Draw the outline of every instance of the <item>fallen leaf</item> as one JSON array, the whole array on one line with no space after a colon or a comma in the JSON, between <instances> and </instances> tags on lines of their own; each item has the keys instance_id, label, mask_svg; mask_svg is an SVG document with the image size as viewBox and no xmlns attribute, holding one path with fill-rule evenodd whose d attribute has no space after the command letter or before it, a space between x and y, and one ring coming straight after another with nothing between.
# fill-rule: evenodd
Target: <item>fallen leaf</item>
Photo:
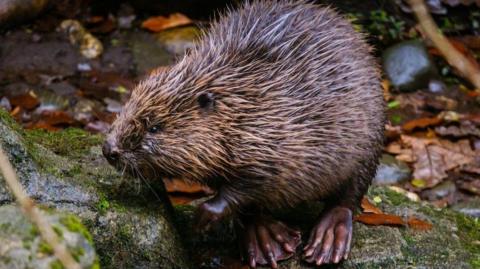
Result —
<instances>
[{"instance_id":1,"label":"fallen leaf","mask_svg":"<svg viewBox=\"0 0 480 269\"><path fill-rule=\"evenodd\" d=\"M402 188L395 186L388 186L389 189L393 191L401 194L405 196L412 201L417 202L418 202L421 200L417 193L413 193L415 192L410 192Z\"/></svg>"},{"instance_id":2,"label":"fallen leaf","mask_svg":"<svg viewBox=\"0 0 480 269\"><path fill-rule=\"evenodd\" d=\"M27 110L30 110L38 106L40 103L37 96L36 95L33 91L29 91L28 93L14 96L10 97L9 100L12 106L18 106L23 108Z\"/></svg>"},{"instance_id":3,"label":"fallen leaf","mask_svg":"<svg viewBox=\"0 0 480 269\"><path fill-rule=\"evenodd\" d=\"M421 220L415 217L409 217L407 221L407 225L411 228L418 230L422 230L424 231L431 230L432 226L432 224L428 222Z\"/></svg>"},{"instance_id":4,"label":"fallen leaf","mask_svg":"<svg viewBox=\"0 0 480 269\"><path fill-rule=\"evenodd\" d=\"M440 124L442 121L442 119L437 117L427 117L423 118L420 118L409 121L405 123L402 127L405 131L409 132L415 129L416 128L423 128Z\"/></svg>"},{"instance_id":5,"label":"fallen leaf","mask_svg":"<svg viewBox=\"0 0 480 269\"><path fill-rule=\"evenodd\" d=\"M175 179L166 179L168 180L164 180L165 186L168 193L185 193L192 194L197 193L210 194L214 193L207 187L193 182L187 182L183 180Z\"/></svg>"},{"instance_id":6,"label":"fallen leaf","mask_svg":"<svg viewBox=\"0 0 480 269\"><path fill-rule=\"evenodd\" d=\"M473 181L464 181L459 184L459 188L465 191L467 191L473 194L480 195L480 180L475 180Z\"/></svg>"},{"instance_id":7,"label":"fallen leaf","mask_svg":"<svg viewBox=\"0 0 480 269\"><path fill-rule=\"evenodd\" d=\"M405 223L401 217L395 215L385 214L379 214L363 213L358 215L354 218L355 220L364 224L377 226L378 225L399 226L405 226L406 223Z\"/></svg>"},{"instance_id":8,"label":"fallen leaf","mask_svg":"<svg viewBox=\"0 0 480 269\"><path fill-rule=\"evenodd\" d=\"M53 126L62 124L65 125L72 125L75 121L71 115L64 111L52 111L46 110L41 113L41 119L48 124Z\"/></svg>"},{"instance_id":9,"label":"fallen leaf","mask_svg":"<svg viewBox=\"0 0 480 269\"><path fill-rule=\"evenodd\" d=\"M154 32L158 32L171 28L184 25L191 24L192 22L189 18L184 15L180 13L173 13L175 14L171 14L167 17L162 16L152 17L149 18L142 23L142 28L144 28Z\"/></svg>"},{"instance_id":10,"label":"fallen leaf","mask_svg":"<svg viewBox=\"0 0 480 269\"><path fill-rule=\"evenodd\" d=\"M361 202L361 206L363 210L363 213L367 213L382 214L383 212L369 201L367 197L363 197Z\"/></svg>"},{"instance_id":11,"label":"fallen leaf","mask_svg":"<svg viewBox=\"0 0 480 269\"><path fill-rule=\"evenodd\" d=\"M401 140L405 146L410 147L414 158L414 167L413 177L416 179L420 179L425 181L425 188L433 187L447 177L447 171L473 162L475 157L475 153L472 149L468 140L460 140L457 142L452 142L447 140L437 139L418 138L411 136L401 135Z\"/></svg>"}]
</instances>

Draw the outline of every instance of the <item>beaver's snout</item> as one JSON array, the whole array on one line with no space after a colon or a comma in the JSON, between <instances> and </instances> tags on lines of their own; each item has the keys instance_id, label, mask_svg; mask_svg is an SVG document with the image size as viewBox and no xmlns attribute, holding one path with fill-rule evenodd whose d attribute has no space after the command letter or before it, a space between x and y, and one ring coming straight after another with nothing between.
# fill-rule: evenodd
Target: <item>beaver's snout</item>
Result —
<instances>
[{"instance_id":1,"label":"beaver's snout","mask_svg":"<svg viewBox=\"0 0 480 269\"><path fill-rule=\"evenodd\" d=\"M111 141L107 139L104 143L102 149L103 154L110 164L114 165L118 162L120 155L118 147Z\"/></svg>"}]
</instances>

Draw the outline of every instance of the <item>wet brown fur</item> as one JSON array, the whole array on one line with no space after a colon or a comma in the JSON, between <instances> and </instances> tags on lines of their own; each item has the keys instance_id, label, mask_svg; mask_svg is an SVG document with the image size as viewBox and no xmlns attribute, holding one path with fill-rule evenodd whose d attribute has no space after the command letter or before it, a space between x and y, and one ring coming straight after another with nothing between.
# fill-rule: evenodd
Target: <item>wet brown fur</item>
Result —
<instances>
[{"instance_id":1,"label":"wet brown fur","mask_svg":"<svg viewBox=\"0 0 480 269\"><path fill-rule=\"evenodd\" d=\"M304 200L329 199L352 208L365 192L375 172L383 141L384 121L384 106L379 73L369 47L349 23L333 10L303 1L254 1L220 16L192 51L172 67L155 72L136 86L130 99L113 125L108 138L116 143L121 153L121 165L143 171L152 170L159 176L177 177L206 184L223 191L226 199L240 206L251 204L268 207L292 206ZM213 97L213 106L206 108L200 108L198 97L207 92ZM148 127L160 125L161 131L154 134L148 132Z\"/></svg>"}]
</instances>

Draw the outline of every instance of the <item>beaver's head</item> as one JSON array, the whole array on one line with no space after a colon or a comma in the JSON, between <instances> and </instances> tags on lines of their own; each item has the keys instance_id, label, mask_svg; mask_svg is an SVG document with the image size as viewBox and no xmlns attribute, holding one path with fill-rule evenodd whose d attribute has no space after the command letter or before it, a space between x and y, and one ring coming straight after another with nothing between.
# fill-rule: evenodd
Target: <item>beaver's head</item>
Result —
<instances>
[{"instance_id":1,"label":"beaver's head","mask_svg":"<svg viewBox=\"0 0 480 269\"><path fill-rule=\"evenodd\" d=\"M226 108L218 100L214 87L208 83L208 79L196 79L185 76L183 72L177 73L173 70L161 70L153 73L135 87L129 100L118 117L112 125L103 147L103 152L108 161L119 170L142 175L151 175L152 171L156 176L179 177L186 179L197 180L214 176L214 171L228 163L224 132L228 123L222 110Z\"/></svg>"}]
</instances>

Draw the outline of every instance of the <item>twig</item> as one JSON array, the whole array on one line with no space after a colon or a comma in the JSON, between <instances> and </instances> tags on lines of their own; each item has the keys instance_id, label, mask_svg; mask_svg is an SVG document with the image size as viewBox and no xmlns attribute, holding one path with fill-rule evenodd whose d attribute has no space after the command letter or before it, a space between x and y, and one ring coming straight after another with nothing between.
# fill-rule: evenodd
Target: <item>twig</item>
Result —
<instances>
[{"instance_id":1,"label":"twig","mask_svg":"<svg viewBox=\"0 0 480 269\"><path fill-rule=\"evenodd\" d=\"M47 220L36 206L34 202L28 197L19 181L15 172L11 164L0 145L0 169L8 186L17 200L24 213L33 223L37 225L41 235L46 242L53 248L55 255L66 269L81 269L81 267L74 259L64 244L60 242L58 237Z\"/></svg>"},{"instance_id":2,"label":"twig","mask_svg":"<svg viewBox=\"0 0 480 269\"><path fill-rule=\"evenodd\" d=\"M455 48L441 32L430 15L425 5L423 0L409 0L409 3L419 22L420 26L428 38L433 42L435 46L444 56L448 63L456 68L464 78L468 79L473 84L477 91L480 91L480 70L476 67L462 54Z\"/></svg>"}]
</instances>

